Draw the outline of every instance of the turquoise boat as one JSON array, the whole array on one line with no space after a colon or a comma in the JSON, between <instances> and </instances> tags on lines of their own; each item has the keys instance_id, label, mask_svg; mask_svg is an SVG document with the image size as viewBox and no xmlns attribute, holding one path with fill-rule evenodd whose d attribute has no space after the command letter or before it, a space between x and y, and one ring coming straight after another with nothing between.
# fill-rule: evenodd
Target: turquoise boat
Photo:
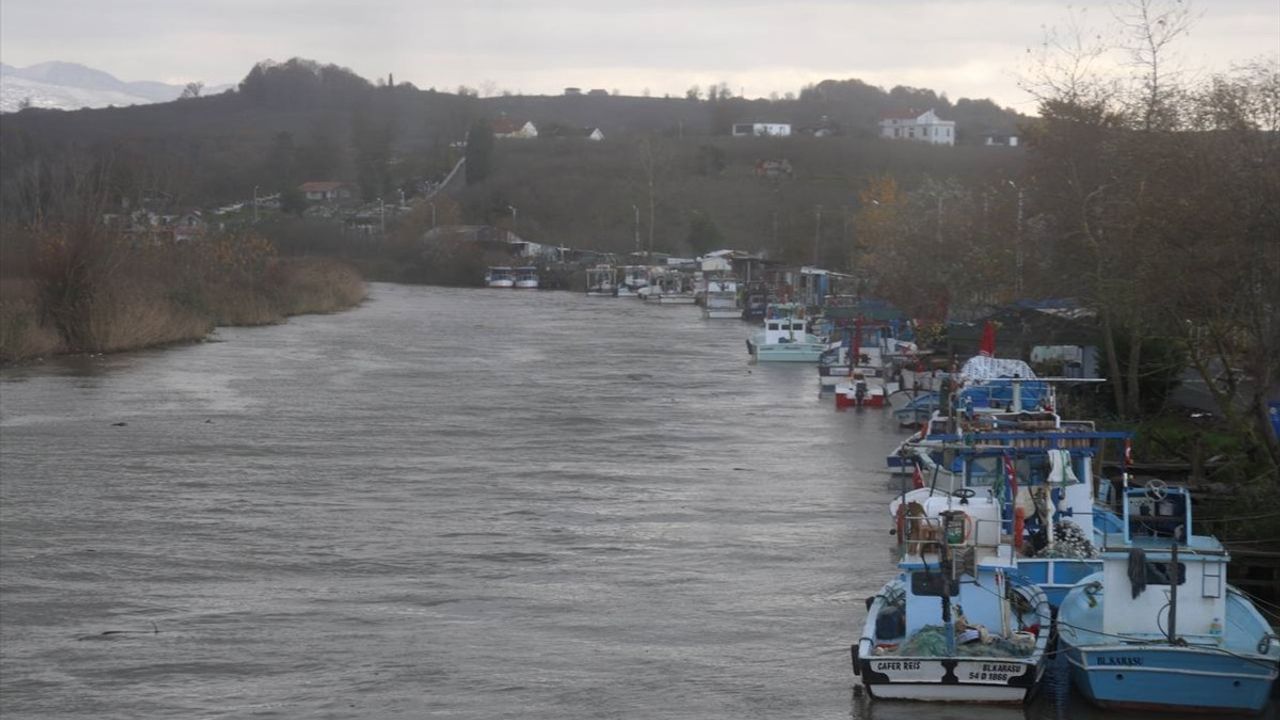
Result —
<instances>
[{"instance_id":1,"label":"turquoise boat","mask_svg":"<svg viewBox=\"0 0 1280 720\"><path fill-rule=\"evenodd\" d=\"M1122 494L1122 531L1106 535L1101 570L1078 581L1062 602L1057 621L1058 636L1071 669L1072 681L1087 698L1103 707L1210 713L1258 713L1265 707L1280 664L1280 640L1245 594L1225 583L1229 553L1215 537L1193 534L1191 493L1155 480L1140 488L1125 488Z\"/></svg>"},{"instance_id":2,"label":"turquoise boat","mask_svg":"<svg viewBox=\"0 0 1280 720\"><path fill-rule=\"evenodd\" d=\"M797 303L769 304L762 329L751 336L747 341L748 351L757 362L799 362L816 363L828 348L828 344L818 337L807 332L804 306Z\"/></svg>"}]
</instances>

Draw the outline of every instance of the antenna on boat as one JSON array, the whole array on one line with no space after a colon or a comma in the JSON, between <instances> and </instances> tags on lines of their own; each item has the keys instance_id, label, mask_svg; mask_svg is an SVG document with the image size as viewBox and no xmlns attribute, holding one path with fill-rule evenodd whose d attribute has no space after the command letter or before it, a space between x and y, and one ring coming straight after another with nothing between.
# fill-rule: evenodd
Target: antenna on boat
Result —
<instances>
[{"instance_id":1,"label":"antenna on boat","mask_svg":"<svg viewBox=\"0 0 1280 720\"><path fill-rule=\"evenodd\" d=\"M1168 640L1171 645L1179 644L1176 628L1177 622L1177 601L1180 575L1178 561L1178 544L1175 538L1171 546L1171 559L1167 572L1170 585L1170 594Z\"/></svg>"}]
</instances>

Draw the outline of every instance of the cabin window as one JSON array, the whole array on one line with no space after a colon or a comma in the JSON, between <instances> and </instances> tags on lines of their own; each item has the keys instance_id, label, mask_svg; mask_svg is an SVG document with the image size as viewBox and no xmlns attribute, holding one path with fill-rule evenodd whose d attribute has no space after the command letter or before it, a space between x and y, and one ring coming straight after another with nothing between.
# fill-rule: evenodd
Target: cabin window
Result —
<instances>
[{"instance_id":1,"label":"cabin window","mask_svg":"<svg viewBox=\"0 0 1280 720\"><path fill-rule=\"evenodd\" d=\"M1002 457L977 457L969 462L969 476L967 484L971 486L991 486L996 484L1006 475Z\"/></svg>"},{"instance_id":2,"label":"cabin window","mask_svg":"<svg viewBox=\"0 0 1280 720\"><path fill-rule=\"evenodd\" d=\"M1169 563L1159 562L1147 562L1145 567L1146 573L1146 585L1170 585ZM1185 583L1185 564L1179 562L1176 569L1177 573L1177 585L1181 585Z\"/></svg>"},{"instance_id":3,"label":"cabin window","mask_svg":"<svg viewBox=\"0 0 1280 720\"><path fill-rule=\"evenodd\" d=\"M779 324L777 323L771 323L767 326L769 330L777 331L779 328Z\"/></svg>"},{"instance_id":4,"label":"cabin window","mask_svg":"<svg viewBox=\"0 0 1280 720\"><path fill-rule=\"evenodd\" d=\"M944 576L936 572L918 571L911 574L911 590L913 595L919 596L942 597ZM959 595L959 582L951 582L950 587L950 596L954 597Z\"/></svg>"}]
</instances>

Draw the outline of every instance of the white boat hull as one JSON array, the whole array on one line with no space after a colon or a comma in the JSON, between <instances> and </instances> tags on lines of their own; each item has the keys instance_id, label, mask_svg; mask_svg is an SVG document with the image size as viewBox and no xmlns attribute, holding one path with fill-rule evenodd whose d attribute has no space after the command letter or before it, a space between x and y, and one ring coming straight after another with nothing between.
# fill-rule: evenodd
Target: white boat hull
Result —
<instances>
[{"instance_id":1,"label":"white boat hull","mask_svg":"<svg viewBox=\"0 0 1280 720\"><path fill-rule=\"evenodd\" d=\"M490 280L488 283L488 287L493 288L514 288L514 281L510 280Z\"/></svg>"},{"instance_id":2,"label":"white boat hull","mask_svg":"<svg viewBox=\"0 0 1280 720\"><path fill-rule=\"evenodd\" d=\"M515 282L514 287L517 289L537 289L539 285L537 280L521 280Z\"/></svg>"},{"instance_id":3,"label":"white boat hull","mask_svg":"<svg viewBox=\"0 0 1280 720\"><path fill-rule=\"evenodd\" d=\"M930 702L958 702L992 704L1020 704L1024 702L1028 693L1027 689L990 685L930 685L885 684L866 686L872 697L879 699L911 700Z\"/></svg>"},{"instance_id":4,"label":"white boat hull","mask_svg":"<svg viewBox=\"0 0 1280 720\"><path fill-rule=\"evenodd\" d=\"M741 315L741 311L736 308L703 308L703 317L707 319L740 319Z\"/></svg>"}]
</instances>

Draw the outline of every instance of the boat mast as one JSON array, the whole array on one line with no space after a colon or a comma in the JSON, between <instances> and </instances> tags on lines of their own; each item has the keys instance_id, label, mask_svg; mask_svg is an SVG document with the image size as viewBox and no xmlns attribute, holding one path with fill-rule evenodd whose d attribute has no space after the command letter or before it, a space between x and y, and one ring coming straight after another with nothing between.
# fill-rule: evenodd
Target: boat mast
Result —
<instances>
[{"instance_id":1,"label":"boat mast","mask_svg":"<svg viewBox=\"0 0 1280 720\"><path fill-rule=\"evenodd\" d=\"M947 523L944 519L942 531L941 551L939 568L942 582L941 603L942 616L948 656L955 656L956 651L955 624L951 613L950 592L950 581L948 564L949 556L949 542L947 536Z\"/></svg>"},{"instance_id":2,"label":"boat mast","mask_svg":"<svg viewBox=\"0 0 1280 720\"><path fill-rule=\"evenodd\" d=\"M1176 538L1171 547L1171 561L1168 567L1167 573L1171 589L1169 611L1169 619L1168 640L1171 645L1178 644L1176 631L1177 613L1177 600L1180 575L1178 564L1178 546Z\"/></svg>"}]
</instances>

